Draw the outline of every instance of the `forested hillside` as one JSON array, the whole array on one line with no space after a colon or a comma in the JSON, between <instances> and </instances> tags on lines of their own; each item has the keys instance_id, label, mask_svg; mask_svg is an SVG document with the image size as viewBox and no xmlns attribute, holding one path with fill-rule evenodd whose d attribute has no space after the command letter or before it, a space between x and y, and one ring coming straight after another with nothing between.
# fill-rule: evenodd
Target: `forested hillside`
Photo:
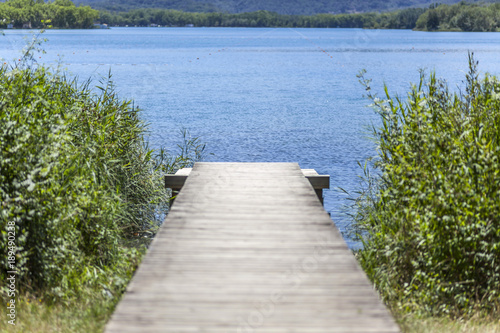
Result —
<instances>
[{"instance_id":1,"label":"forested hillside","mask_svg":"<svg viewBox=\"0 0 500 333\"><path fill-rule=\"evenodd\" d=\"M414 29L418 19L427 9L413 8L387 13L339 14L293 15L283 15L266 11L260 11L236 14L216 13L193 13L167 9L156 9L146 8L114 13L101 11L100 20L112 26L181 26L192 25L196 27L292 27L315 28L366 28L389 29Z\"/></svg>"},{"instance_id":2,"label":"forested hillside","mask_svg":"<svg viewBox=\"0 0 500 333\"><path fill-rule=\"evenodd\" d=\"M104 9L112 11L127 11L131 9L144 8L152 8L173 9L188 12L214 12L235 13L250 12L262 10L291 15L309 15L321 13L332 13L337 14L344 13L373 12L386 11L414 7L426 7L437 1L431 0L78 0L74 3L88 4L97 9ZM458 0L440 0L439 4L451 4L459 2ZM499 0L492 0L488 2L498 2ZM476 0L472 0L468 2L479 2Z\"/></svg>"},{"instance_id":3,"label":"forested hillside","mask_svg":"<svg viewBox=\"0 0 500 333\"><path fill-rule=\"evenodd\" d=\"M208 12L192 12L169 9L141 8L124 11L95 10L88 6L75 6L71 0L55 0L49 3L42 0L10 0L0 3L0 28L12 27L17 28L91 28L94 22L105 23L112 26L175 26L218 27L291 27L314 28L354 28L377 29L411 29L433 31L500 31L500 3L468 3L463 1L454 5L434 4L426 8L410 8L386 12L376 12L337 14L327 13L308 15L290 15L264 10L240 13Z\"/></svg>"},{"instance_id":4,"label":"forested hillside","mask_svg":"<svg viewBox=\"0 0 500 333\"><path fill-rule=\"evenodd\" d=\"M465 31L488 32L500 31L500 3L475 5L467 5L463 3L450 6L448 5L433 5L424 13L419 17L415 25L415 30L440 31Z\"/></svg>"},{"instance_id":5,"label":"forested hillside","mask_svg":"<svg viewBox=\"0 0 500 333\"><path fill-rule=\"evenodd\" d=\"M15 28L41 28L46 25L56 28L91 28L95 20L99 19L99 12L88 6L82 6L76 7L72 1L68 0L57 0L49 2L45 2L42 0L9 0L4 2L0 2L0 28L5 28L11 24Z\"/></svg>"},{"instance_id":6,"label":"forested hillside","mask_svg":"<svg viewBox=\"0 0 500 333\"><path fill-rule=\"evenodd\" d=\"M492 4L470 4L462 2L452 5L432 5L428 8L411 8L389 12L379 13L333 14L298 15L285 15L262 10L253 12L235 14L223 13L196 13L167 9L136 9L125 12L115 12L101 11L100 20L112 26L180 26L211 27L270 27L335 28L395 29L411 29L433 31L500 31L500 3Z\"/></svg>"}]
</instances>

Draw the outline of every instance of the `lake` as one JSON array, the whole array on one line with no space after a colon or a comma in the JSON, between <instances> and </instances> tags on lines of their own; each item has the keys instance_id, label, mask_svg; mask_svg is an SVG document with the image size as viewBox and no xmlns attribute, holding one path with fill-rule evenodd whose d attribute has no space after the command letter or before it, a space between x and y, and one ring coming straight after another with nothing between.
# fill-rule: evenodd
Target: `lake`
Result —
<instances>
[{"instance_id":1,"label":"lake","mask_svg":"<svg viewBox=\"0 0 500 333\"><path fill-rule=\"evenodd\" d=\"M172 152L181 139L180 130L184 128L207 144L207 161L262 162L298 162L302 168L314 168L321 174L331 174L331 190L325 191L325 207L340 229L344 231L348 221L341 209L346 197L337 187L353 192L359 185L359 175L363 173L356 163L376 154L374 144L367 137L367 127L379 120L367 106L370 102L363 97L364 90L355 75L362 69L366 69L376 91L381 92L385 82L391 92L404 95L411 83L419 80L419 69L434 70L454 88L465 78L468 51L474 51L481 70L496 74L500 73L500 33L418 32L403 30L249 28L114 28L109 30L49 30L43 36L49 40L41 46L47 54L36 55L40 62L59 64L83 80L92 76L96 81L111 72L120 96L134 101L143 111L142 117L150 124L150 142L153 147L163 146ZM29 31L7 30L0 40L0 56L8 61L18 57L24 44L23 37L31 38ZM351 248L359 245L349 240Z\"/></svg>"}]
</instances>

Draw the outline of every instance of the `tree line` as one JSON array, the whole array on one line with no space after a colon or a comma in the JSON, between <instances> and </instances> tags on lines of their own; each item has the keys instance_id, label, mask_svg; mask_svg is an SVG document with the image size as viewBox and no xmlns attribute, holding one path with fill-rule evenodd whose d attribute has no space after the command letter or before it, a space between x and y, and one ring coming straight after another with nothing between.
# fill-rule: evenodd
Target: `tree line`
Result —
<instances>
[{"instance_id":1,"label":"tree line","mask_svg":"<svg viewBox=\"0 0 500 333\"><path fill-rule=\"evenodd\" d=\"M436 1L434 0L338 0L333 1L317 0L254 0L250 1L232 0L142 0L73 0L77 3L89 5L100 10L108 10L114 12L123 12L135 9L153 8L160 9L169 9L178 10L186 12L220 12L233 14L263 10L286 15L314 15L320 13L349 14L350 13L383 12L391 11L413 7L425 8ZM439 3L456 3L458 0L440 0Z\"/></svg>"},{"instance_id":2,"label":"tree line","mask_svg":"<svg viewBox=\"0 0 500 333\"><path fill-rule=\"evenodd\" d=\"M100 17L101 21L113 26L147 26L151 25L172 26L183 26L187 25L213 27L289 27L312 28L374 28L397 29L410 29L414 28L418 19L426 10L417 7L388 13L340 14L336 15L332 14L300 15L284 15L262 10L254 12L236 14L220 13L194 13L168 9L136 9L126 12L113 13L101 10Z\"/></svg>"},{"instance_id":3,"label":"tree line","mask_svg":"<svg viewBox=\"0 0 500 333\"><path fill-rule=\"evenodd\" d=\"M490 4L470 4L463 1L454 5L436 5L432 6L424 13L420 16L416 23L416 30L422 30L433 31L437 30L448 31L469 31L488 32L500 30L500 3Z\"/></svg>"},{"instance_id":4,"label":"tree line","mask_svg":"<svg viewBox=\"0 0 500 333\"><path fill-rule=\"evenodd\" d=\"M147 26L151 25L172 26L183 26L188 25L214 27L286 27L309 28L356 28L379 29L411 29L429 31L439 30L448 31L500 31L500 4L473 4L463 2L453 5L433 5L428 8L412 8L383 13L329 14L303 15L285 15L262 10L253 12L234 14L216 12L206 13L195 13L169 9L136 9L125 12L116 12L100 11L100 20L115 26Z\"/></svg>"},{"instance_id":5,"label":"tree line","mask_svg":"<svg viewBox=\"0 0 500 333\"><path fill-rule=\"evenodd\" d=\"M99 11L95 10L88 6L82 6L76 7L72 1L68 0L57 0L47 3L43 0L10 0L0 3L0 28L6 28L10 25L15 28L42 28L46 25L48 20L50 20L50 25L55 28L91 28L96 20L99 18Z\"/></svg>"},{"instance_id":6,"label":"tree line","mask_svg":"<svg viewBox=\"0 0 500 333\"><path fill-rule=\"evenodd\" d=\"M15 28L42 28L49 19L53 28L91 28L96 21L113 26L171 26L242 27L280 27L313 28L356 28L379 29L411 29L427 31L500 31L500 3L490 4L474 4L463 2L452 5L432 5L428 8L412 8L382 13L326 14L304 15L287 15L263 10L235 14L218 12L188 12L171 9L164 9L144 8L121 12L97 11L88 6L77 6L70 0L56 0L47 3L42 0L9 0L0 4L0 28L5 28L11 25Z\"/></svg>"}]
</instances>

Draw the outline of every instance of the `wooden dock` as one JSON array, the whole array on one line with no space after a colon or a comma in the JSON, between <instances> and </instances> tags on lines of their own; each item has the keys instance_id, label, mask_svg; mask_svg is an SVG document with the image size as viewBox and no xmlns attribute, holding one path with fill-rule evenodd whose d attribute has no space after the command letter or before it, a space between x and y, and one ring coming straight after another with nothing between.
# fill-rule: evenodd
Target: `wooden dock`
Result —
<instances>
[{"instance_id":1,"label":"wooden dock","mask_svg":"<svg viewBox=\"0 0 500 333\"><path fill-rule=\"evenodd\" d=\"M196 163L191 172L172 179L180 187L185 182L170 212L106 328L107 333L145 332L268 333L296 332L313 333L340 332L399 332L399 328L379 298L322 206L313 185L322 182L321 177L310 171L303 172L296 163Z\"/></svg>"}]
</instances>

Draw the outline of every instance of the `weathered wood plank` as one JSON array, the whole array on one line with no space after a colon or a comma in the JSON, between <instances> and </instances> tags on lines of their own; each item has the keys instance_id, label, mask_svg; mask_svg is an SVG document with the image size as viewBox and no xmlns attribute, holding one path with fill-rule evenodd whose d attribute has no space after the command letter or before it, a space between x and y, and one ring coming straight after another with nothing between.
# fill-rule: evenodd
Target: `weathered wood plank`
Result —
<instances>
[{"instance_id":1,"label":"weathered wood plank","mask_svg":"<svg viewBox=\"0 0 500 333\"><path fill-rule=\"evenodd\" d=\"M175 177L185 177L175 204L134 277L106 328L107 333L146 332L205 332L209 333L244 332L278 333L291 332L322 333L331 332L399 332L398 328L375 292L316 196L312 183L316 181L326 189L325 177L320 176L312 169L301 170L296 163L197 163L191 171L183 170Z\"/></svg>"}]
</instances>

